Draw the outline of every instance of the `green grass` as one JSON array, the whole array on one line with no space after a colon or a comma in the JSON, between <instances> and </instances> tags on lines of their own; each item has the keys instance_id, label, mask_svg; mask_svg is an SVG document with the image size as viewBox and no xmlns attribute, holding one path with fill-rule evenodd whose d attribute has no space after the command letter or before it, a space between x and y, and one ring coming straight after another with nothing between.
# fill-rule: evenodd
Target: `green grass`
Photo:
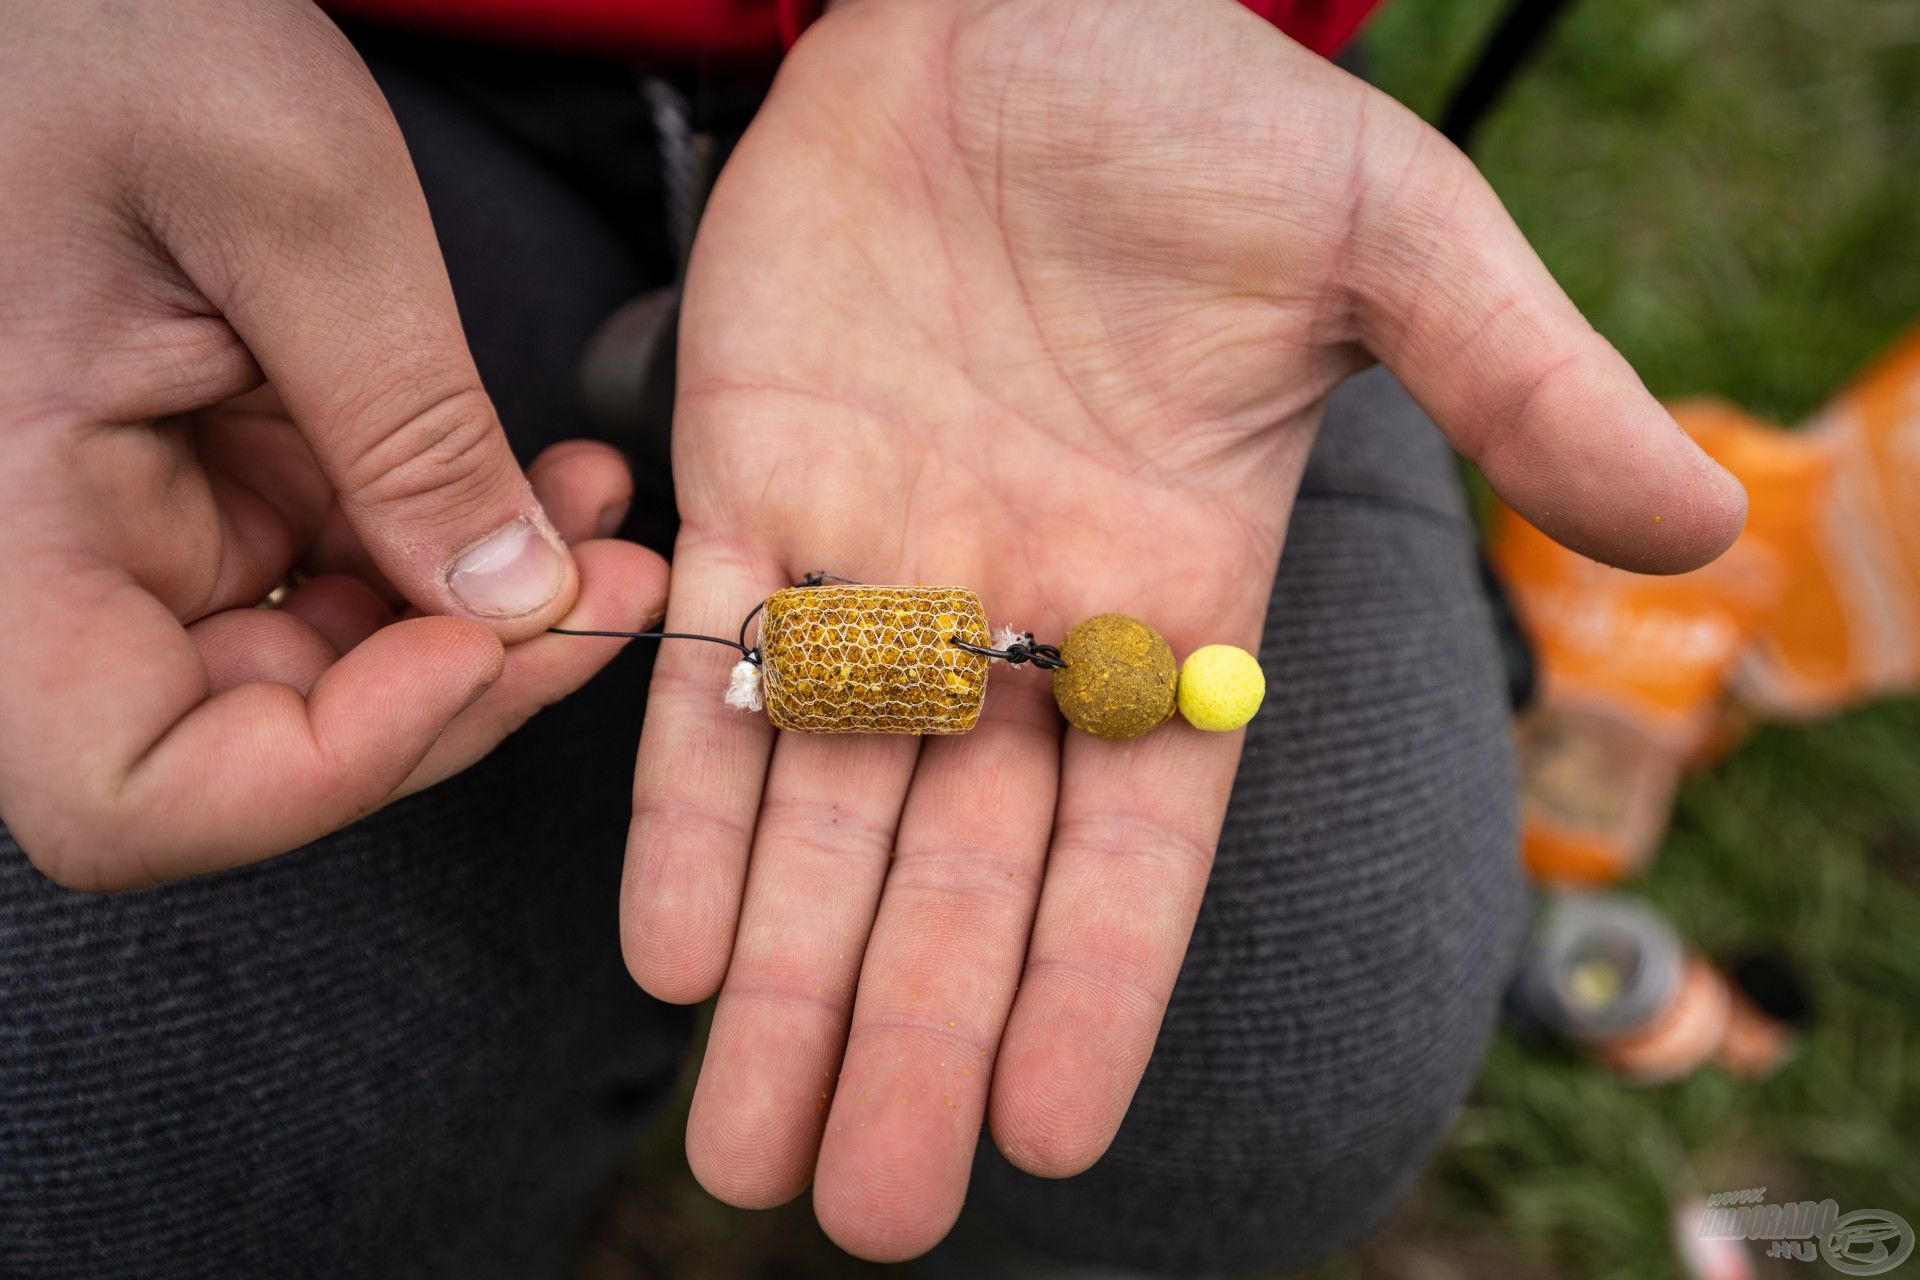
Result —
<instances>
[{"instance_id":1,"label":"green grass","mask_svg":"<svg viewBox=\"0 0 1920 1280\"><path fill-rule=\"evenodd\" d=\"M1818 1197L1920 1217L1920 723L1920 702L1876 705L1818 726L1770 728L1682 791L1671 835L1639 889L1709 953L1780 945L1801 964L1820 1009L1805 1055L1775 1080L1745 1085L1713 1071L1666 1090L1634 1090L1574 1058L1502 1038L1439 1166L1382 1239L1321 1269L1324 1277L1472 1275L1493 1269L1459 1261L1466 1246L1512 1260L1518 1273L1612 1280L1674 1275L1666 1208L1674 1195L1766 1185L1782 1200ZM1920 8L1877 0L1687 0L1587 0L1575 7L1480 135L1474 155L1562 285L1662 397L1715 393L1782 424L1801 420L1879 348L1920 317ZM1431 118L1500 6L1488 0L1400 0L1375 23L1373 50L1381 85ZM1806 1274L1806 1265L1778 1263L1774 1274Z\"/></svg>"},{"instance_id":2,"label":"green grass","mask_svg":"<svg viewBox=\"0 0 1920 1280\"><path fill-rule=\"evenodd\" d=\"M1876 1206L1913 1216L1920 1207L1920 1032L1914 1020L1920 986L1920 704L1908 701L1870 708L1817 726L1767 729L1723 765L1687 785L1660 860L1639 888L1705 950L1728 953L1777 944L1795 958L1814 991L1820 1012L1803 1057L1773 1080L1750 1085L1711 1071L1664 1090L1633 1089L1578 1059L1504 1036L1424 1193L1382 1239L1323 1269L1324 1277L1427 1275L1408 1260L1451 1255L1467 1240L1560 1277L1632 1280L1676 1274L1667 1238L1669 1201L1689 1193L1767 1185L1778 1200L1834 1197L1844 1210Z\"/></svg>"},{"instance_id":3,"label":"green grass","mask_svg":"<svg viewBox=\"0 0 1920 1280\"><path fill-rule=\"evenodd\" d=\"M1634 1280L1674 1275L1667 1212L1674 1195L1766 1185L1780 1199L1822 1198L1920 1216L1920 702L1877 705L1817 726L1768 729L1682 792L1671 836L1641 890L1709 952L1778 944L1800 961L1821 1009L1804 1056L1774 1080L1746 1085L1711 1072L1669 1089L1633 1090L1574 1057L1502 1038L1439 1166L1379 1238L1318 1270L1323 1280L1381 1276L1434 1280L1492 1275ZM1920 7L1898 0L1583 0L1484 128L1475 155L1560 282L1662 397L1715 392L1782 424L1800 420L1920 313ZM669 1122L606 1213L590 1276L857 1276L811 1229L804 1202L772 1215L741 1215L712 1204L688 1180ZM1372 28L1374 67L1382 86L1431 118L1501 6L1499 0L1397 0ZM1776 1264L1773 1276L1831 1274L1818 1264Z\"/></svg>"},{"instance_id":4,"label":"green grass","mask_svg":"<svg viewBox=\"0 0 1920 1280\"><path fill-rule=\"evenodd\" d=\"M1790 423L1816 406L1865 358L1920 315L1920 10L1898 0L1585 0L1572 6L1544 51L1490 118L1475 147L1476 159L1565 289L1662 397L1713 391L1767 417ZM1380 86L1431 118L1502 5L1496 0L1396 0L1374 23L1371 45Z\"/></svg>"}]
</instances>

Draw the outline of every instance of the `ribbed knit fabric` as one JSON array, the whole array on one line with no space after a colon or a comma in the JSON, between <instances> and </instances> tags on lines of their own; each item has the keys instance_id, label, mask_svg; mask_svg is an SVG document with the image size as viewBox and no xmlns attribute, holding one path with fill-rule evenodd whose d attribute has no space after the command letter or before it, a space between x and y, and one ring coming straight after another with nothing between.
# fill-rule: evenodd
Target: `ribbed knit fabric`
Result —
<instances>
[{"instance_id":1,"label":"ribbed knit fabric","mask_svg":"<svg viewBox=\"0 0 1920 1280\"><path fill-rule=\"evenodd\" d=\"M548 1275L584 1200L661 1100L685 1042L687 1019L635 990L618 959L613 909L648 654L638 645L580 694L543 714L473 771L312 846L253 868L114 898L53 888L0 835L0 1280L287 1276L522 1277ZM1153 1064L1112 1154L1087 1176L1042 1184L983 1156L973 1200L980 1212L1063 1258L1175 1269L1303 1259L1362 1230L1420 1168L1477 1065L1523 918L1513 846L1513 783L1498 667L1448 455L1394 383L1375 373L1340 391L1296 511L1262 655L1273 685L1253 729L1212 886ZM647 104L616 68L525 65L480 102L455 58L375 55L372 59L415 153L479 365L523 457L580 429L570 365L597 322L671 260L655 206L624 225L579 189L583 156L605 156L599 191L645 189ZM632 526L656 544L669 533L669 510L643 499Z\"/></svg>"}]
</instances>

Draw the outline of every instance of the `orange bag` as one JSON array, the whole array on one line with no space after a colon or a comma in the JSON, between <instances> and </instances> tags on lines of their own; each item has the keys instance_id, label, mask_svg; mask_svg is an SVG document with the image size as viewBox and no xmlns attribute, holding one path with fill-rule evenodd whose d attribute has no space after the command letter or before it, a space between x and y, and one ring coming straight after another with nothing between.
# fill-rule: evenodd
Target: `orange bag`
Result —
<instances>
[{"instance_id":1,"label":"orange bag","mask_svg":"<svg viewBox=\"0 0 1920 1280\"><path fill-rule=\"evenodd\" d=\"M1773 429L1720 402L1700 401L1673 406L1674 417L1707 451L1747 484L1750 516L1745 533L1721 559L1693 573L1664 577L1635 574L1596 563L1558 545L1504 506L1497 511L1488 551L1535 646L1540 678L1539 702L1519 721L1524 855L1535 878L1558 883L1611 884L1641 868L1664 831L1675 785L1687 760L1715 740L1728 679L1782 599L1793 576L1792 564L1831 467L1826 441Z\"/></svg>"},{"instance_id":2,"label":"orange bag","mask_svg":"<svg viewBox=\"0 0 1920 1280\"><path fill-rule=\"evenodd\" d=\"M1920 687L1920 329L1915 329L1816 417L1810 429L1832 455L1831 496L1813 511L1806 537L1789 551L1783 597L1737 672L1737 696L1763 715L1785 718L1815 717L1874 696Z\"/></svg>"}]
</instances>

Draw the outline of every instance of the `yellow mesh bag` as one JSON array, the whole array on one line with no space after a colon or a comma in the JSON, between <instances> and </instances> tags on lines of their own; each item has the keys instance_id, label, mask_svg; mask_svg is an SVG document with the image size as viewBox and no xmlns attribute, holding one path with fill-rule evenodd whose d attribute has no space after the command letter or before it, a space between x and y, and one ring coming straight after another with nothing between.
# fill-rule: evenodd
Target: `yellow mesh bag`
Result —
<instances>
[{"instance_id":1,"label":"yellow mesh bag","mask_svg":"<svg viewBox=\"0 0 1920 1280\"><path fill-rule=\"evenodd\" d=\"M979 718L989 671L989 659L954 646L953 638L986 647L990 642L985 612L976 594L963 588L823 585L784 589L767 598L762 617L759 638L767 713L774 727L799 732L947 734L968 732Z\"/></svg>"}]
</instances>

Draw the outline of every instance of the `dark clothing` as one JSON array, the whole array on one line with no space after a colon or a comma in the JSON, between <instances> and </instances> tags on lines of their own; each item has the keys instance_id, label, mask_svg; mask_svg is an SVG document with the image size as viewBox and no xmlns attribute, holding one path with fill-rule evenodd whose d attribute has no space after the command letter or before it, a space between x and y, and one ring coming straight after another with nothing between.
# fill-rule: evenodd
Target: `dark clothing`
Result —
<instances>
[{"instance_id":1,"label":"dark clothing","mask_svg":"<svg viewBox=\"0 0 1920 1280\"><path fill-rule=\"evenodd\" d=\"M619 958L614 910L650 646L635 645L582 692L544 713L470 772L302 850L250 868L115 897L82 896L48 884L0 834L0 1278L263 1276L549 1276L585 1201L667 1096L691 1021L634 988ZM1524 921L1502 676L1450 454L1393 381L1374 372L1339 391L1306 477L1274 596L1261 658L1274 683L1253 725L1212 883L1154 1060L1113 1151L1088 1175L1051 1184L1013 1173L983 1141L973 1210L1060 1257L1172 1269L1299 1261L1353 1238L1388 1207L1428 1158L1477 1068ZM618 304L659 283L670 262L648 107L624 70L521 59L513 76L475 76L456 53L395 46L368 49L416 157L478 364L522 459L584 430L573 368L591 333ZM673 525L665 475L645 473L630 532L664 549Z\"/></svg>"}]
</instances>

